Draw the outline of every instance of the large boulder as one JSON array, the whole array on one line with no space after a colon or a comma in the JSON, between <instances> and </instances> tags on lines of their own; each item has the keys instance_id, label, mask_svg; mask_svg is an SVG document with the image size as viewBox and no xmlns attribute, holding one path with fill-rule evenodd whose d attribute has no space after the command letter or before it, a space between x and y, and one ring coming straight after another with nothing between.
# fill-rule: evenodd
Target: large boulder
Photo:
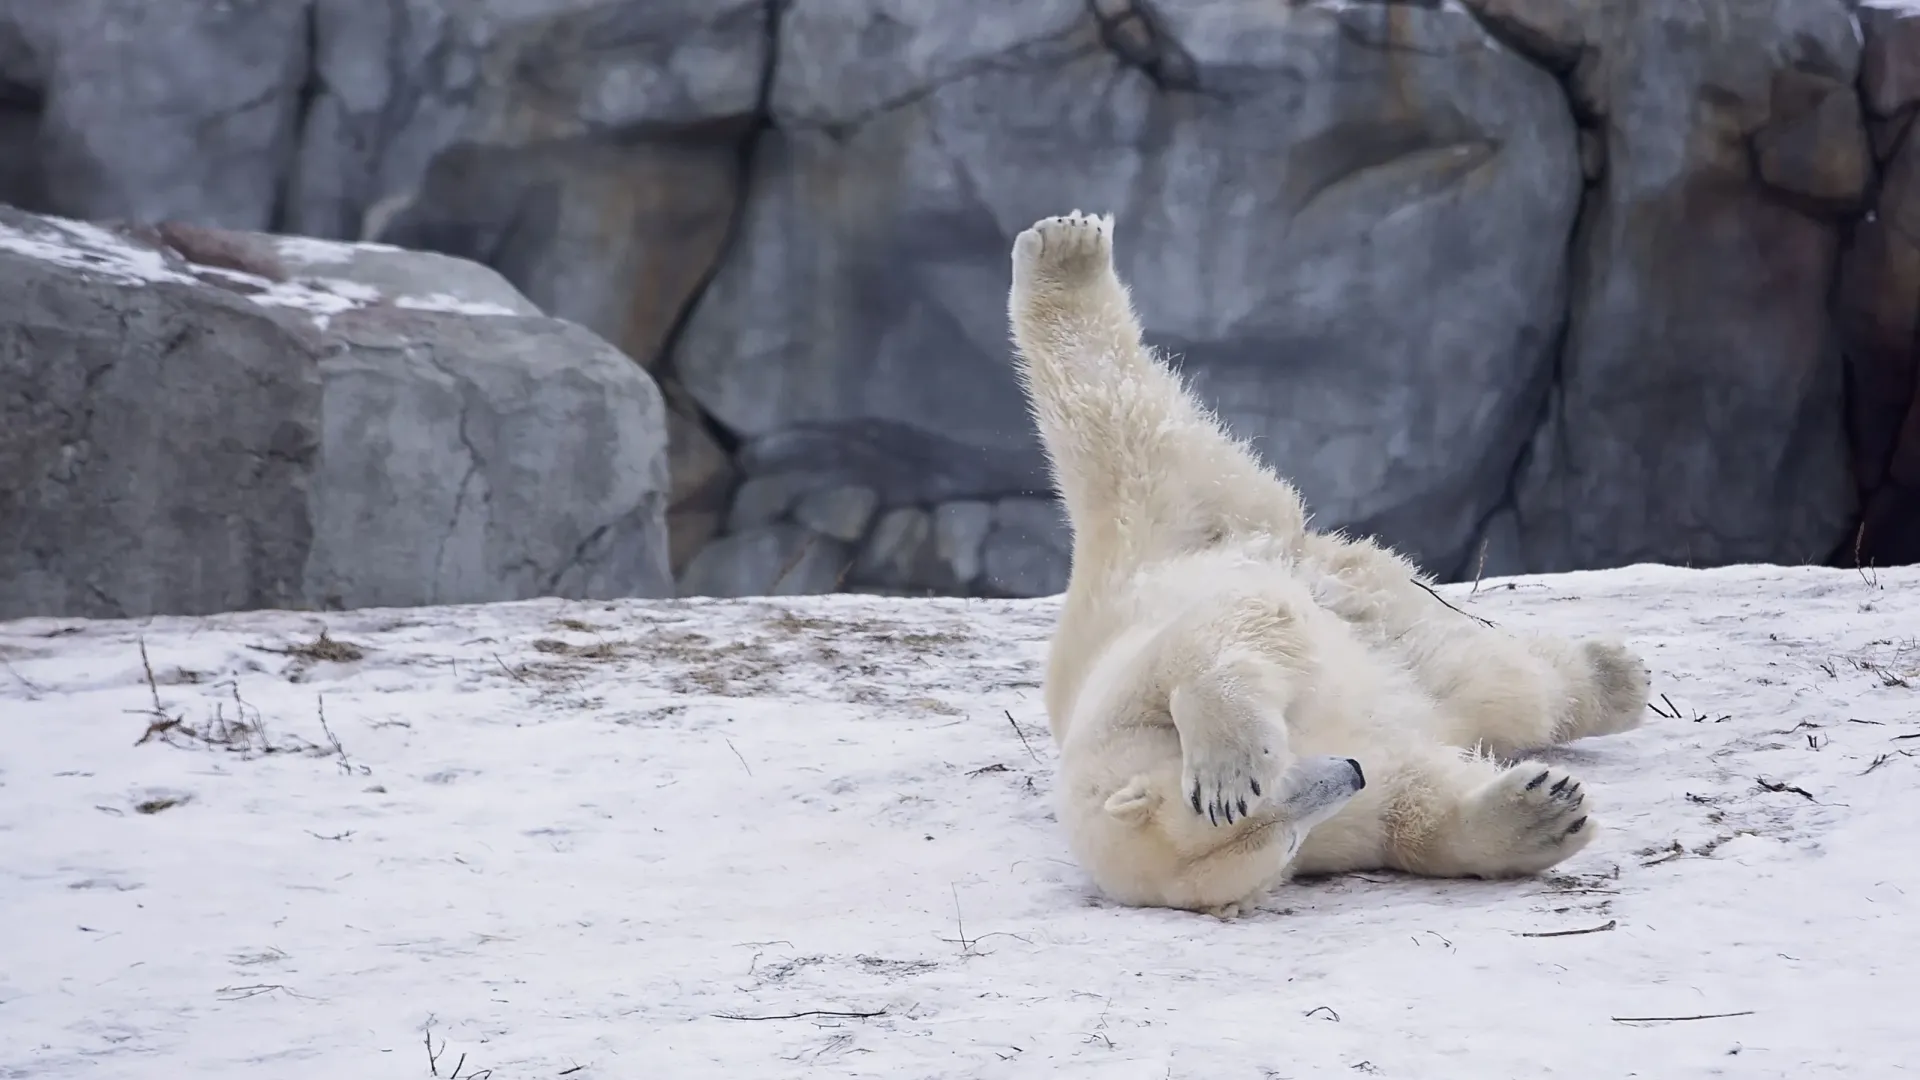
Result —
<instances>
[{"instance_id":1,"label":"large boulder","mask_svg":"<svg viewBox=\"0 0 1920 1080\"><path fill-rule=\"evenodd\" d=\"M1751 561L1797 563L1827 559L1848 530L1854 503L1846 460L1840 360L1829 298L1846 217L1857 210L1872 173L1855 85L1861 57L1855 25L1844 0L1722 0L1625 4L1588 0L1471 0L1496 31L1564 75L1571 106L1586 127L1592 183L1570 259L1574 275L1569 319L1542 425L1516 473L1512 507L1489 524L1485 573L1604 567L1640 561L1709 565Z\"/></svg>"},{"instance_id":2,"label":"large boulder","mask_svg":"<svg viewBox=\"0 0 1920 1080\"><path fill-rule=\"evenodd\" d=\"M1150 6L1056 0L906 5L875 0L823 0L787 7L778 24L779 60L737 249L699 301L670 361L692 395L747 445L747 473L814 472L822 485L863 484L893 507L1014 496L1050 486L1007 356L1005 305L1010 237L1036 217L1077 207L1118 214L1120 262L1153 340L1172 349L1203 395L1273 463L1297 479L1321 523L1379 531L1434 566L1456 563L1507 486L1512 460L1535 424L1565 301L1565 251L1581 190L1574 123L1552 76L1498 41L1458 6L1163 0Z\"/></svg>"},{"instance_id":3,"label":"large boulder","mask_svg":"<svg viewBox=\"0 0 1920 1080\"><path fill-rule=\"evenodd\" d=\"M1854 469L1863 504L1860 526L1841 557L1862 566L1920 562L1920 140L1912 135L1912 120L1920 108L1920 6L1870 4L1859 9L1864 37L1861 85L1882 160L1881 178L1872 212L1856 225L1837 296L1848 357L1850 420Z\"/></svg>"},{"instance_id":4,"label":"large boulder","mask_svg":"<svg viewBox=\"0 0 1920 1080\"><path fill-rule=\"evenodd\" d=\"M350 607L506 600L540 596L598 597L671 595L665 536L665 419L658 389L639 367L582 328L547 318L490 270L442 256L186 226L112 228L0 208L0 511L0 619L27 615L134 616L272 607Z\"/></svg>"}]
</instances>

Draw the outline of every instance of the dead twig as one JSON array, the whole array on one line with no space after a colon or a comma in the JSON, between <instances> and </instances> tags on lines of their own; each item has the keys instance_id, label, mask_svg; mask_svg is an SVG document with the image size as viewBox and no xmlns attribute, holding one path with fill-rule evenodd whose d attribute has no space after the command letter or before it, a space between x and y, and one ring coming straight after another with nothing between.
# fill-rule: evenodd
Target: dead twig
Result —
<instances>
[{"instance_id":1,"label":"dead twig","mask_svg":"<svg viewBox=\"0 0 1920 1080\"><path fill-rule=\"evenodd\" d=\"M1878 588L1877 569L1873 567L1871 561L1863 564L1861 556L1863 547L1866 524L1864 520L1858 526L1854 540L1853 550L1856 566L1856 570L1863 582L1871 588ZM1873 570L1870 578L1868 570Z\"/></svg>"},{"instance_id":2,"label":"dead twig","mask_svg":"<svg viewBox=\"0 0 1920 1080\"><path fill-rule=\"evenodd\" d=\"M1494 628L1495 624L1491 620L1465 611L1448 601L1429 585L1416 577L1411 579L1415 585L1422 589L1444 606L1458 614L1471 619L1488 628Z\"/></svg>"},{"instance_id":3,"label":"dead twig","mask_svg":"<svg viewBox=\"0 0 1920 1080\"><path fill-rule=\"evenodd\" d=\"M1753 1010L1693 1015L1625 1017L1616 1016L1609 1018L1616 1022L1630 1023L1681 1022L1755 1015Z\"/></svg>"},{"instance_id":4,"label":"dead twig","mask_svg":"<svg viewBox=\"0 0 1920 1080\"><path fill-rule=\"evenodd\" d=\"M1676 839L1664 852L1657 857L1649 859L1640 863L1641 867L1649 867L1662 864L1683 857L1686 853L1686 848ZM1648 849L1640 854L1652 854L1656 849ZM1690 795L1690 799L1696 798ZM1703 802L1707 800L1696 800Z\"/></svg>"},{"instance_id":5,"label":"dead twig","mask_svg":"<svg viewBox=\"0 0 1920 1080\"><path fill-rule=\"evenodd\" d=\"M961 908L957 893L957 884L950 884L955 909L958 938L958 943L961 947L963 955L971 951L975 943L967 938L965 931Z\"/></svg>"},{"instance_id":6,"label":"dead twig","mask_svg":"<svg viewBox=\"0 0 1920 1080\"><path fill-rule=\"evenodd\" d=\"M144 636L137 638L138 648L142 663L145 680L150 691L151 705L151 711L157 717L164 717L166 714L158 696L157 685L144 643Z\"/></svg>"},{"instance_id":7,"label":"dead twig","mask_svg":"<svg viewBox=\"0 0 1920 1080\"><path fill-rule=\"evenodd\" d=\"M523 675L508 665L502 660L497 652L491 654L503 671L516 681L524 684L528 681Z\"/></svg>"},{"instance_id":8,"label":"dead twig","mask_svg":"<svg viewBox=\"0 0 1920 1080\"><path fill-rule=\"evenodd\" d=\"M885 1008L873 1011L811 1010L785 1014L755 1016L723 1013L710 1014L716 1018L740 1021L766 1021L818 1017L865 1019L886 1015L887 1011Z\"/></svg>"},{"instance_id":9,"label":"dead twig","mask_svg":"<svg viewBox=\"0 0 1920 1080\"><path fill-rule=\"evenodd\" d=\"M5 666L7 670L27 691L29 695L29 700L35 700L44 690L20 673L4 656L0 656L0 665Z\"/></svg>"},{"instance_id":10,"label":"dead twig","mask_svg":"<svg viewBox=\"0 0 1920 1080\"><path fill-rule=\"evenodd\" d=\"M1004 714L1024 747L1035 762L1040 762L1037 754L1033 749L1023 731L1011 715L1010 710L1002 710Z\"/></svg>"},{"instance_id":11,"label":"dead twig","mask_svg":"<svg viewBox=\"0 0 1920 1080\"><path fill-rule=\"evenodd\" d=\"M723 740L739 761L748 775L753 776L752 771L746 760L732 743L730 739L723 737Z\"/></svg>"},{"instance_id":12,"label":"dead twig","mask_svg":"<svg viewBox=\"0 0 1920 1080\"><path fill-rule=\"evenodd\" d=\"M1603 924L1587 928L1544 932L1521 932L1516 935L1528 938L1553 938L1583 935L1614 930L1617 926L1617 921L1610 920Z\"/></svg>"},{"instance_id":13,"label":"dead twig","mask_svg":"<svg viewBox=\"0 0 1920 1080\"><path fill-rule=\"evenodd\" d=\"M1797 786L1783 782L1767 780L1763 778L1756 778L1756 783L1764 790L1776 793L1792 793L1817 803L1819 800L1809 792Z\"/></svg>"},{"instance_id":14,"label":"dead twig","mask_svg":"<svg viewBox=\"0 0 1920 1080\"><path fill-rule=\"evenodd\" d=\"M329 726L324 711L324 694L316 694L319 723L338 760L338 764L344 774L352 775L355 770L341 742ZM371 771L362 766L363 772Z\"/></svg>"}]
</instances>

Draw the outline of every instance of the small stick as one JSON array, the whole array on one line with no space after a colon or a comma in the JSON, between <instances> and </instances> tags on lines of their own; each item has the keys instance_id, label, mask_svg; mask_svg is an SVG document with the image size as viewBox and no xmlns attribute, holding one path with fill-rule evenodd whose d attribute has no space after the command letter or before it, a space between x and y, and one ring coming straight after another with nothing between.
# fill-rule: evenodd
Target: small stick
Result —
<instances>
[{"instance_id":1,"label":"small stick","mask_svg":"<svg viewBox=\"0 0 1920 1080\"><path fill-rule=\"evenodd\" d=\"M957 884L950 884L955 907L958 942L961 946L964 953L970 950L973 943L968 940L965 933L961 909L957 894Z\"/></svg>"},{"instance_id":2,"label":"small stick","mask_svg":"<svg viewBox=\"0 0 1920 1080\"><path fill-rule=\"evenodd\" d=\"M1754 1010L1739 1011L1722 1013L1673 1016L1611 1017L1612 1021L1624 1023L1676 1022L1735 1017L1754 1015Z\"/></svg>"},{"instance_id":3,"label":"small stick","mask_svg":"<svg viewBox=\"0 0 1920 1080\"><path fill-rule=\"evenodd\" d=\"M28 692L31 700L35 699L43 690L23 675L4 657L0 655L0 665L4 665L10 674L23 685Z\"/></svg>"},{"instance_id":4,"label":"small stick","mask_svg":"<svg viewBox=\"0 0 1920 1080\"><path fill-rule=\"evenodd\" d=\"M711 1014L716 1018L743 1021L764 1021L792 1019L810 1017L831 1017L865 1019L886 1015L885 1008L874 1011L865 1011L811 1010L787 1014L756 1016L733 1014Z\"/></svg>"},{"instance_id":5,"label":"small stick","mask_svg":"<svg viewBox=\"0 0 1920 1080\"><path fill-rule=\"evenodd\" d=\"M1492 621L1481 616L1464 611L1447 600L1430 586L1416 578L1412 578L1413 583L1425 591L1444 606L1458 614L1469 618L1488 628L1492 628L1496 625Z\"/></svg>"},{"instance_id":6,"label":"small stick","mask_svg":"<svg viewBox=\"0 0 1920 1080\"><path fill-rule=\"evenodd\" d=\"M742 765L744 769L750 777L753 775L750 767L745 759L731 742L730 738L723 737L723 739Z\"/></svg>"},{"instance_id":7,"label":"small stick","mask_svg":"<svg viewBox=\"0 0 1920 1080\"><path fill-rule=\"evenodd\" d=\"M157 715L164 715L164 710L158 697L156 681L148 657L147 651L144 644L144 638L142 635L137 641L146 681L149 688L152 702L152 711Z\"/></svg>"},{"instance_id":8,"label":"small stick","mask_svg":"<svg viewBox=\"0 0 1920 1080\"><path fill-rule=\"evenodd\" d=\"M1040 762L1037 754L1033 749L1023 731L1011 715L1010 710L1003 710L1003 712L1024 747L1035 762Z\"/></svg>"},{"instance_id":9,"label":"small stick","mask_svg":"<svg viewBox=\"0 0 1920 1080\"><path fill-rule=\"evenodd\" d=\"M1784 782L1770 781L1763 778L1756 778L1757 784L1766 791L1777 793L1792 793L1800 796L1810 801L1818 802L1818 799L1805 789Z\"/></svg>"},{"instance_id":10,"label":"small stick","mask_svg":"<svg viewBox=\"0 0 1920 1080\"><path fill-rule=\"evenodd\" d=\"M1481 585L1487 553L1490 543L1490 537L1483 537L1479 552L1475 576L1469 598L1476 595Z\"/></svg>"},{"instance_id":11,"label":"small stick","mask_svg":"<svg viewBox=\"0 0 1920 1080\"><path fill-rule=\"evenodd\" d=\"M493 657L502 669L505 672L513 679L524 684L527 680L519 673L504 663L504 662L495 651Z\"/></svg>"},{"instance_id":12,"label":"small stick","mask_svg":"<svg viewBox=\"0 0 1920 1080\"><path fill-rule=\"evenodd\" d=\"M1589 934L1614 930L1618 923L1614 920L1610 920L1606 923L1588 928L1546 932L1521 932L1517 936L1532 938L1554 938Z\"/></svg>"},{"instance_id":13,"label":"small stick","mask_svg":"<svg viewBox=\"0 0 1920 1080\"><path fill-rule=\"evenodd\" d=\"M344 773L351 775L354 770L342 743L332 731L327 722L324 711L324 694L316 694L319 723L338 757L340 767Z\"/></svg>"}]
</instances>

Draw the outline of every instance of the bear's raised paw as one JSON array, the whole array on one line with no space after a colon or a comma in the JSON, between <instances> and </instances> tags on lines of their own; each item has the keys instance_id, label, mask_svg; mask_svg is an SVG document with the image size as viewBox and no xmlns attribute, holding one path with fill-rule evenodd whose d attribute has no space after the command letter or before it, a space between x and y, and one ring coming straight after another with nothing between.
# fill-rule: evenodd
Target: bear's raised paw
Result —
<instances>
[{"instance_id":1,"label":"bear's raised paw","mask_svg":"<svg viewBox=\"0 0 1920 1080\"><path fill-rule=\"evenodd\" d=\"M1085 214L1077 210L1069 214L1041 219L1019 234L1013 246L1015 285L1040 280L1057 285L1079 284L1111 271L1113 218L1109 215Z\"/></svg>"}]
</instances>

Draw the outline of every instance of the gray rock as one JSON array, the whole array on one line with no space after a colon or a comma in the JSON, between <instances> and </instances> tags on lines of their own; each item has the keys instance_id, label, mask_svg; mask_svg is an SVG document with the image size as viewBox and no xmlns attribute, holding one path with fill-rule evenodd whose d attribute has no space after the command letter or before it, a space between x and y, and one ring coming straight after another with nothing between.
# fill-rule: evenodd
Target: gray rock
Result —
<instances>
[{"instance_id":1,"label":"gray rock","mask_svg":"<svg viewBox=\"0 0 1920 1080\"><path fill-rule=\"evenodd\" d=\"M695 404L670 383L663 387L667 402L668 449L671 490L667 519L672 569L677 574L683 571L694 554L718 532L724 519L735 471L728 455L708 429Z\"/></svg>"},{"instance_id":2,"label":"gray rock","mask_svg":"<svg viewBox=\"0 0 1920 1080\"><path fill-rule=\"evenodd\" d=\"M878 495L869 488L851 485L842 485L807 494L794 506L793 515L796 521L824 535L846 542L856 542L864 535L878 505Z\"/></svg>"},{"instance_id":3,"label":"gray rock","mask_svg":"<svg viewBox=\"0 0 1920 1080\"><path fill-rule=\"evenodd\" d=\"M1528 569L1549 571L1650 561L1700 566L1749 561L1795 563L1826 559L1846 534L1854 505L1842 432L1841 371L1829 298L1842 229L1833 216L1858 201L1866 173L1857 107L1836 94L1855 81L1861 48L1842 0L1702 0L1685 4L1580 4L1583 60L1573 77L1576 106L1593 112L1609 143L1607 172L1590 199L1573 253L1574 291L1563 353L1540 429L1517 479L1515 507Z\"/></svg>"},{"instance_id":4,"label":"gray rock","mask_svg":"<svg viewBox=\"0 0 1920 1080\"><path fill-rule=\"evenodd\" d=\"M770 106L776 125L759 143L738 247L698 302L672 362L705 409L752 445L804 429L817 447L885 431L886 459L849 476L898 506L1047 490L1046 472L1006 356L1007 245L1035 217L1079 207L1118 213L1122 264L1152 339L1175 350L1202 393L1302 487L1322 523L1378 530L1429 563L1454 563L1506 489L1513 460L1536 421L1565 297L1565 252L1581 185L1573 121L1552 77L1498 42L1464 9L1391 4L1164 2L1146 40L1101 30L1084 0L990 0L956 7L839 0L789 6L779 23L781 58ZM899 460L940 462L934 469L893 469Z\"/></svg>"},{"instance_id":5,"label":"gray rock","mask_svg":"<svg viewBox=\"0 0 1920 1080\"><path fill-rule=\"evenodd\" d=\"M309 67L308 0L261 0L217 4L153 0L7 0L0 8L0 48L0 82L11 72L39 99L36 144L44 208L80 218L177 219L256 230L274 226L284 179L295 152L301 95Z\"/></svg>"},{"instance_id":6,"label":"gray rock","mask_svg":"<svg viewBox=\"0 0 1920 1080\"><path fill-rule=\"evenodd\" d=\"M1916 349L1915 328L1920 325L1920 140L1914 137L1910 113L1905 120L1885 124L1885 156L1871 212L1852 226L1852 243L1843 260L1836 307L1847 355L1849 428L1852 473L1863 501L1856 534L1844 540L1839 558L1845 565L1881 566L1920 561L1920 422L1920 350ZM1883 113L1909 109L1920 96L1920 8L1871 6L1859 9L1864 35L1862 84L1869 106Z\"/></svg>"},{"instance_id":7,"label":"gray rock","mask_svg":"<svg viewBox=\"0 0 1920 1080\"><path fill-rule=\"evenodd\" d=\"M584 330L492 302L488 276L447 274L444 260L423 259L409 275L402 253L209 230L133 230L130 234L0 209L0 293L14 299L0 315L0 384L23 389L0 404L0 616L199 614L257 607L361 606L667 594L664 421L658 392L646 374Z\"/></svg>"},{"instance_id":8,"label":"gray rock","mask_svg":"<svg viewBox=\"0 0 1920 1080\"><path fill-rule=\"evenodd\" d=\"M983 546L994 522L994 509L991 504L978 501L957 501L939 505L933 513L933 533L935 554L946 570L945 588L963 587L972 583L981 574Z\"/></svg>"},{"instance_id":9,"label":"gray rock","mask_svg":"<svg viewBox=\"0 0 1920 1080\"><path fill-rule=\"evenodd\" d=\"M830 474L843 483L856 481L877 491L885 507L971 498L986 498L1048 490L1049 480L1028 450L970 448L962 442L937 438L910 426L893 422L859 419L831 425L799 425L745 443L736 457L741 469L753 475L801 472Z\"/></svg>"},{"instance_id":10,"label":"gray rock","mask_svg":"<svg viewBox=\"0 0 1920 1080\"><path fill-rule=\"evenodd\" d=\"M1862 96L1869 111L1878 116L1892 116L1920 101L1920 17L1912 5L1904 3L1876 3L1870 1L1857 6L1857 17L1863 36L1860 77Z\"/></svg>"},{"instance_id":11,"label":"gray rock","mask_svg":"<svg viewBox=\"0 0 1920 1080\"><path fill-rule=\"evenodd\" d=\"M862 548L851 579L858 584L894 590L907 590L917 587L934 565L931 517L923 509L911 507L893 509L880 517Z\"/></svg>"},{"instance_id":12,"label":"gray rock","mask_svg":"<svg viewBox=\"0 0 1920 1080\"><path fill-rule=\"evenodd\" d=\"M835 591L842 582L852 555L846 545L788 522L725 535L704 546L691 560L679 583L680 596L730 597L819 594Z\"/></svg>"},{"instance_id":13,"label":"gray rock","mask_svg":"<svg viewBox=\"0 0 1920 1080\"><path fill-rule=\"evenodd\" d=\"M749 477L735 492L726 524L727 532L741 532L785 519L801 498L809 492L831 486L833 479L810 473L789 473Z\"/></svg>"},{"instance_id":14,"label":"gray rock","mask_svg":"<svg viewBox=\"0 0 1920 1080\"><path fill-rule=\"evenodd\" d=\"M1071 528L1058 501L1014 497L1001 501L994 508L994 525L983 546L984 583L997 595L1016 597L1053 596L1065 590L1071 566Z\"/></svg>"},{"instance_id":15,"label":"gray rock","mask_svg":"<svg viewBox=\"0 0 1920 1080\"><path fill-rule=\"evenodd\" d=\"M546 312L585 325L651 367L684 308L719 257L739 200L740 159L764 90L770 58L766 0L693 0L607 3L600 0L315 0L315 89L289 198L294 228L325 236L375 235L402 245L443 251L496 266Z\"/></svg>"},{"instance_id":16,"label":"gray rock","mask_svg":"<svg viewBox=\"0 0 1920 1080\"><path fill-rule=\"evenodd\" d=\"M26 39L14 8L21 0L0 0L0 202L31 208L45 205L43 166L39 158L38 144L45 78L32 47Z\"/></svg>"}]
</instances>

